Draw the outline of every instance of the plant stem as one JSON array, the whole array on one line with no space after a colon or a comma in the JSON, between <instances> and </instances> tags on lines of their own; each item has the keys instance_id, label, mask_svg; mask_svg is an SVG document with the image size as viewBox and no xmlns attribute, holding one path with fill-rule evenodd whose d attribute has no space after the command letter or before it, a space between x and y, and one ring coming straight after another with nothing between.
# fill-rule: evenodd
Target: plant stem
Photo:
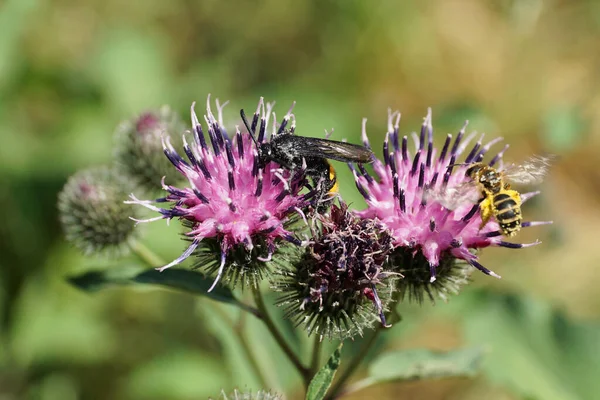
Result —
<instances>
[{"instance_id":1,"label":"plant stem","mask_svg":"<svg viewBox=\"0 0 600 400\"><path fill-rule=\"evenodd\" d=\"M166 264L164 260L141 242L136 240L129 240L128 244L130 248L140 259L144 261L150 266L155 267L159 267Z\"/></svg>"},{"instance_id":2,"label":"plant stem","mask_svg":"<svg viewBox=\"0 0 600 400\"><path fill-rule=\"evenodd\" d=\"M318 370L320 361L320 356L322 344L322 339L320 335L316 334L315 339L313 346L313 350L310 364L309 373L311 377L315 375Z\"/></svg>"},{"instance_id":3,"label":"plant stem","mask_svg":"<svg viewBox=\"0 0 600 400\"><path fill-rule=\"evenodd\" d=\"M243 351L251 367L259 381L262 387L273 387L273 385L269 384L255 358L252 352L248 341L244 333L245 320L243 318L246 314L241 313L238 322L234 322L223 309L222 305L217 305L215 308L221 319L236 333Z\"/></svg>"},{"instance_id":4,"label":"plant stem","mask_svg":"<svg viewBox=\"0 0 600 400\"><path fill-rule=\"evenodd\" d=\"M263 388L273 387L273 383L268 380L257 361L257 359L252 352L251 347L246 336L244 328L244 314L242 313L239 320L237 324L234 325L234 329L238 335L241 345L251 366L255 373L260 383Z\"/></svg>"},{"instance_id":5,"label":"plant stem","mask_svg":"<svg viewBox=\"0 0 600 400\"><path fill-rule=\"evenodd\" d=\"M243 319L236 325L218 305L216 308L224 321L232 326L238 337L242 348L251 366L260 382L263 387L270 387L265 377L252 352L247 339L243 331ZM141 242L136 240L130 240L128 244L131 250L142 260L152 267L158 267L166 264L164 260ZM269 317L265 310L259 310L244 303L238 302L238 306L243 310L262 320ZM267 325L269 324L265 321Z\"/></svg>"},{"instance_id":6,"label":"plant stem","mask_svg":"<svg viewBox=\"0 0 600 400\"><path fill-rule=\"evenodd\" d=\"M380 325L373 333L359 351L350 361L347 368L340 377L334 384L329 391L326 397L327 400L335 399L338 393L343 387L346 382L352 375L368 354L379 335L385 328Z\"/></svg>"},{"instance_id":7,"label":"plant stem","mask_svg":"<svg viewBox=\"0 0 600 400\"><path fill-rule=\"evenodd\" d=\"M262 320L269 331L282 350L301 375L305 385L307 388L311 378L309 369L304 366L298 357L288 344L274 323L269 314L260 291L259 287L254 287L253 290L254 298L256 305L262 316Z\"/></svg>"},{"instance_id":8,"label":"plant stem","mask_svg":"<svg viewBox=\"0 0 600 400\"><path fill-rule=\"evenodd\" d=\"M128 244L133 253L135 253L142 261L146 262L149 266L154 267L165 265L166 263L163 259L151 250L141 242L134 240L130 240ZM240 301L239 301L234 304L243 310L253 315L259 319L262 319L262 316L259 310Z\"/></svg>"}]
</instances>

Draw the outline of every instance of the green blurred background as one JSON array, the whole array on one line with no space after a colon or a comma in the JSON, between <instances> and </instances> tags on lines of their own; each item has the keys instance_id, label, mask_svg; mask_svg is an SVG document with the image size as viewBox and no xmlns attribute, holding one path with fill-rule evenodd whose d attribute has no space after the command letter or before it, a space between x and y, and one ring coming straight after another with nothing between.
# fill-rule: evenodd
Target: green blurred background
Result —
<instances>
[{"instance_id":1,"label":"green blurred background","mask_svg":"<svg viewBox=\"0 0 600 400\"><path fill-rule=\"evenodd\" d=\"M203 399L225 390L260 388L227 321L230 317L249 330L248 339L274 389L285 392L289 398L302 398L301 382L253 318L239 320L233 311L191 296L154 289L113 289L89 295L69 287L63 277L94 267L117 268L133 260L85 259L62 239L55 198L68 177L80 168L111 162L114 129L120 121L151 107L169 104L186 118L192 100L202 104L208 93L231 102L225 117L235 122L239 108L254 109L259 95L277 101L280 116L295 99L299 133L320 136L325 129L335 128L333 139L359 140L361 118L367 117L371 141L379 148L385 128L388 107L402 111L402 133L418 129L428 106L432 106L437 143L469 118L471 129L502 137L512 146L505 159L516 162L534 153L550 152L560 156L538 198L524 206L527 220L554 220L554 225L523 230L518 241L543 240L543 245L524 250L490 249L482 253L483 263L503 276L501 282L476 273L474 283L447 304L399 307L405 320L391 329L379 343L379 349L425 347L442 350L482 343L489 351L480 377L387 386L356 394L353 398L417 399L592 399L600 397L600 313L598 237L600 178L594 159L600 152L600 3L593 0L502 0L376 1L269 1L49 0L5 0L0 3L0 148L0 399ZM148 226L147 243L165 258L174 259L182 250L177 224ZM344 198L362 208L346 167L337 164ZM299 347L307 344L304 333L295 337Z\"/></svg>"}]
</instances>

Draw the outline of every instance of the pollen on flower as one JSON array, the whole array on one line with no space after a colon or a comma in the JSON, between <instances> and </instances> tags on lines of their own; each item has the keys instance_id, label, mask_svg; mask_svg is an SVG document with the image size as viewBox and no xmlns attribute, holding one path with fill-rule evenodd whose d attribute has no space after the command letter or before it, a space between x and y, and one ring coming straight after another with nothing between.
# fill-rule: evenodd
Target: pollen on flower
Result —
<instances>
[{"instance_id":1,"label":"pollen on flower","mask_svg":"<svg viewBox=\"0 0 600 400\"><path fill-rule=\"evenodd\" d=\"M209 141L192 105L191 109L192 131L183 136L184 159L171 144L169 137L163 138L164 153L175 168L187 181L186 187L174 187L163 180L162 187L167 195L154 201L140 200L132 194L130 203L137 204L156 212L158 216L140 222L179 218L189 230L184 235L191 243L179 258L157 269L162 270L179 264L194 253L200 257L198 265L210 273L217 272L211 291L222 277L236 282L241 276L254 285L261 276L267 262L276 250L278 240L297 241L287 226L298 218L298 210L309 204L309 199L300 193L305 183L304 170L291 171L280 169L276 163L259 164L257 149L247 132L242 132L237 125L231 138L223 123L223 106L217 101L217 117L212 113L209 95L204 120ZM253 129L260 123L259 143L263 140L271 123L276 133L275 114L271 112L271 105L265 106L262 97L252 121ZM285 120L289 120L291 112L287 112ZM168 207L164 208L159 205L167 203Z\"/></svg>"},{"instance_id":2,"label":"pollen on flower","mask_svg":"<svg viewBox=\"0 0 600 400\"><path fill-rule=\"evenodd\" d=\"M433 146L433 129L430 109L418 135L413 133L414 151L409 150L410 142L408 136L400 137L399 132L400 113L388 111L388 128L383 145L383 161L375 160L373 166L376 177L372 177L362 168L357 169L351 165L357 187L369 206L364 210L356 213L363 218L377 219L391 232L396 250L396 263L405 260L405 254L412 254L415 260L421 260L420 268L428 271L430 284L436 281L441 263L446 265L448 258L463 260L489 276L501 277L479 263L476 251L487 246L500 246L510 248L522 248L540 243L522 244L505 242L497 222L493 219L482 228L478 199L462 198L452 207L442 204L434 194L457 191L469 182L470 178L465 173L469 165L475 162L482 162L492 146L503 139L498 137L484 144L482 134L472 146L476 133L465 135L467 121L454 139L449 133L441 150ZM493 156L487 164L502 169L502 159L508 145ZM521 194L521 201L524 202L539 192ZM522 227L544 224L546 222L523 222ZM366 120L363 120L363 139L367 145Z\"/></svg>"}]
</instances>

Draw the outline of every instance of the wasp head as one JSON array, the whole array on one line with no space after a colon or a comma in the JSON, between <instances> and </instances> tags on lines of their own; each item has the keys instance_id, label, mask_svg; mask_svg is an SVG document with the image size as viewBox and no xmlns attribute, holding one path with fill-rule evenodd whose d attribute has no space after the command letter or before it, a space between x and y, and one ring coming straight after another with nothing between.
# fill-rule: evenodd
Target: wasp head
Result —
<instances>
[{"instance_id":1,"label":"wasp head","mask_svg":"<svg viewBox=\"0 0 600 400\"><path fill-rule=\"evenodd\" d=\"M264 167L268 162L273 161L273 147L271 143L269 142L265 142L259 143L255 141L256 146L258 154L259 161L261 165L261 167Z\"/></svg>"}]
</instances>

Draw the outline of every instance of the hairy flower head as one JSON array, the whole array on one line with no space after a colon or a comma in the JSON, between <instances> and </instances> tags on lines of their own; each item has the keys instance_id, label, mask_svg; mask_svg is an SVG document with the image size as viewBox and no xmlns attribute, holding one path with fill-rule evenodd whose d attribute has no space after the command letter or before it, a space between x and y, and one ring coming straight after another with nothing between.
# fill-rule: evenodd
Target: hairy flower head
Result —
<instances>
[{"instance_id":1,"label":"hairy flower head","mask_svg":"<svg viewBox=\"0 0 600 400\"><path fill-rule=\"evenodd\" d=\"M389 113L388 129L383 146L383 162L376 159L373 165L376 177L372 177L360 165L358 171L352 166L357 187L366 200L368 208L357 213L364 218L377 219L392 232L396 252L401 254L396 260L402 259L404 254L413 254L413 258L423 260L422 268L429 270L430 282L435 282L439 264L447 265L446 258L463 260L486 274L499 278L497 274L487 269L478 262L476 250L489 246L500 246L510 248L520 248L538 244L539 242L528 244L511 243L504 241L497 222L492 220L481 228L480 208L477 202L466 200L451 209L443 205L430 194L451 191L467 183L471 179L464 173L470 164L482 161L492 146L503 139L499 137L483 145L483 135L467 150L476 133L465 136L466 122L453 141L453 135L448 134L441 150L434 147L430 109L420 130L420 135L413 133L415 151L409 150L409 137L399 137L400 113ZM497 166L502 170L502 157L508 145L486 163L490 166ZM539 192L521 194L521 200L524 202ZM369 145L366 133L366 120L363 120L363 141ZM523 222L522 227L537 225L545 222Z\"/></svg>"},{"instance_id":2,"label":"hairy flower head","mask_svg":"<svg viewBox=\"0 0 600 400\"><path fill-rule=\"evenodd\" d=\"M211 290L223 275L229 280L243 275L253 278L276 251L276 242L281 239L298 242L287 228L288 223L295 218L308 203L306 197L300 194L305 182L304 170L293 171L281 170L275 162L264 165L259 162L256 146L246 132L242 133L236 125L234 138L230 138L223 123L223 106L217 100L218 116L214 117L208 96L205 119L209 139L208 143L192 104L191 115L193 130L191 143L183 136L183 149L187 161L173 148L168 137L163 140L164 153L179 173L187 179L188 185L182 188L175 187L163 182L163 187L168 196L154 201L139 200L132 194L130 203L140 204L161 214L148 220L180 218L189 229L184 235L192 242L181 256L159 269L163 270L180 263L196 251L202 258L201 268L208 257L212 257L215 262L206 266L209 272L217 269L217 276ZM266 107L261 99L253 120L253 128L260 122L259 141L263 139L268 126L273 122L273 132L276 131L275 115L271 111L271 104ZM284 117L282 124L287 124L292 115L290 110ZM169 208L158 208L152 203L165 203ZM235 268L244 265L242 271Z\"/></svg>"},{"instance_id":3,"label":"hairy flower head","mask_svg":"<svg viewBox=\"0 0 600 400\"><path fill-rule=\"evenodd\" d=\"M384 267L393 248L391 235L374 220L361 219L349 212L346 204L341 202L340 206L331 205L330 215L315 214L313 222L318 224L308 246L291 268L283 268L280 274L282 278L275 282L276 289L284 293L278 303L286 307L287 315L299 324L303 323L308 331L322 336L344 338L361 334L363 329L369 327L379 318L383 325L387 326L384 312L389 304L393 285L392 278L400 274L389 273Z\"/></svg>"}]
</instances>

